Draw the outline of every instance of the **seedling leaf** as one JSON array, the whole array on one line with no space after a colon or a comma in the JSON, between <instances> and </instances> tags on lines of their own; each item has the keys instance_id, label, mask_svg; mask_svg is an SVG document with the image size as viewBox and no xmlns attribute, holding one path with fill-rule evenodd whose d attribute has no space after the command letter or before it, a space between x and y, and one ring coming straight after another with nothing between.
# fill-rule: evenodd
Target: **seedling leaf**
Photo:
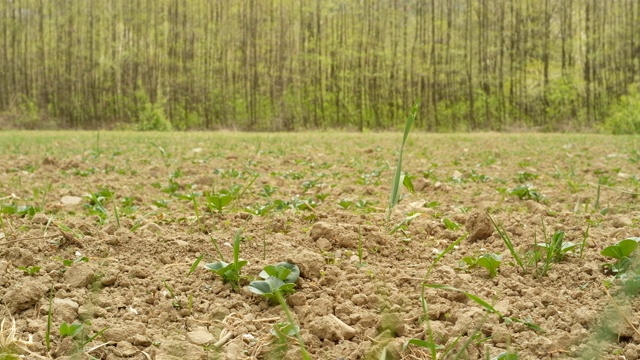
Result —
<instances>
[{"instance_id":1,"label":"seedling leaf","mask_svg":"<svg viewBox=\"0 0 640 360\"><path fill-rule=\"evenodd\" d=\"M621 259L630 256L633 252L638 246L638 241L640 238L629 238L620 241L616 244L609 246L602 250L601 254L605 256L612 257L617 259Z\"/></svg>"}]
</instances>

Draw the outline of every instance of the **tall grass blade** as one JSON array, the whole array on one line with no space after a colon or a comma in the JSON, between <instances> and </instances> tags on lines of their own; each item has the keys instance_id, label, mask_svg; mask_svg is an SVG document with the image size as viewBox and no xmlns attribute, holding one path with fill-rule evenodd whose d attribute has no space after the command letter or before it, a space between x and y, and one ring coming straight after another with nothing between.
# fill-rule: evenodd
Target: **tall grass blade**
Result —
<instances>
[{"instance_id":1,"label":"tall grass blade","mask_svg":"<svg viewBox=\"0 0 640 360\"><path fill-rule=\"evenodd\" d=\"M290 310L286 303L282 294L279 290L275 290L274 293L278 302L281 306L286 316L289 323L295 325L296 323ZM295 332L295 336L299 342L301 355L304 360L311 360L311 355L307 352L306 347L302 338L299 331Z\"/></svg>"},{"instance_id":2,"label":"tall grass blade","mask_svg":"<svg viewBox=\"0 0 640 360\"><path fill-rule=\"evenodd\" d=\"M521 258L517 252L511 240L502 227L498 225L487 211L487 214L494 227L505 244L518 265L522 270L522 271L526 273L526 270L523 262Z\"/></svg>"},{"instance_id":3,"label":"tall grass blade","mask_svg":"<svg viewBox=\"0 0 640 360\"><path fill-rule=\"evenodd\" d=\"M417 115L418 110L419 106L419 100L413 106L409 115L406 121L403 137L400 149L395 173L392 185L392 190L390 196L390 200L386 220L388 222L390 218L392 210L397 204L399 200L400 189L402 173L402 168L403 150L405 143L410 131L412 125Z\"/></svg>"}]
</instances>

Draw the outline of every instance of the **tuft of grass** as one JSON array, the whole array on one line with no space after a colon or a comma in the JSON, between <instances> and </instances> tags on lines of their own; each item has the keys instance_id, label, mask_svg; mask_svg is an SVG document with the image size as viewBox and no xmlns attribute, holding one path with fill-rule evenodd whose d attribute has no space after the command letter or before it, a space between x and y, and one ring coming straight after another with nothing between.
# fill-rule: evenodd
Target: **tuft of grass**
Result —
<instances>
[{"instance_id":1,"label":"tuft of grass","mask_svg":"<svg viewBox=\"0 0 640 360\"><path fill-rule=\"evenodd\" d=\"M497 224L491 215L487 211L487 214L494 227L503 241L513 257L517 264L522 270L522 271L526 273L526 269L523 262L521 257L515 249L513 243L503 227Z\"/></svg>"},{"instance_id":2,"label":"tuft of grass","mask_svg":"<svg viewBox=\"0 0 640 360\"><path fill-rule=\"evenodd\" d=\"M389 222L393 208L396 206L399 200L400 188L401 183L403 183L402 174L402 167L403 151L406 140L407 139L412 125L417 115L418 110L419 106L419 101L414 104L408 117L406 121L403 136L402 142L399 150L399 154L396 169L393 180L392 185L392 190L390 194L390 199L386 219L387 223Z\"/></svg>"}]
</instances>

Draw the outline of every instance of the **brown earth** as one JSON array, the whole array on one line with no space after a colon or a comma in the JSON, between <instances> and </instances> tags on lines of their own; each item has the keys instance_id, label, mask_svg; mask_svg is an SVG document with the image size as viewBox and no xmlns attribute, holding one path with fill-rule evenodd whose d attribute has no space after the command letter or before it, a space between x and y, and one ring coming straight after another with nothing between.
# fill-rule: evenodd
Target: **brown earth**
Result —
<instances>
[{"instance_id":1,"label":"brown earth","mask_svg":"<svg viewBox=\"0 0 640 360\"><path fill-rule=\"evenodd\" d=\"M292 336L281 352L271 331L275 323L288 321L282 308L246 290L265 265L286 261L299 265L302 275L287 300L311 359L350 359L377 358L429 359L429 350L413 345L402 347L410 339L432 339L440 346L439 358L493 358L511 348L522 359L584 358L637 359L640 339L637 297L620 296L619 281L602 271L602 265L612 261L599 254L604 247L638 233L638 191L640 176L640 158L634 138L590 135L489 134L473 135L443 135L411 134L405 150L403 169L413 177L414 195L403 189L403 197L387 223L386 212L400 135L329 133L283 134L190 133L170 134L101 133L98 141L95 133L0 133L0 204L4 204L0 240L0 293L5 321L3 339L14 317L16 349L27 358L188 359L302 358L297 341ZM225 259L230 262L234 235L241 228L243 236L240 257L249 261L238 292L202 265L219 260L212 238L216 240ZM531 249L556 231L564 231L566 241L585 245L582 254L577 250L551 266L545 277L540 275L541 264L531 260ZM254 174L260 175L238 199L217 212L208 211L203 192L247 187ZM495 252L503 256L498 275L491 279L484 268L466 268L461 258ZM481 297L504 316L493 315L463 293L426 287L427 323L420 302L422 283L450 285ZM59 335L61 323L85 322L86 338L107 329L79 350L79 342ZM526 263L519 268L486 214L502 225ZM104 188L114 193L103 200L104 216L85 195L97 193ZM45 208L34 215L10 214L12 205ZM438 261L426 279L426 273L440 252L467 234L459 244ZM528 183L532 186L522 200L509 192ZM52 315L50 352L46 349L47 317ZM270 204L277 204L263 217L249 212ZM420 214L392 234L388 231L414 213ZM41 266L33 276L17 267ZM205 257L192 274L189 270L201 253ZM538 331L511 319L532 323L544 330ZM196 215L193 201L183 196L194 194L199 209ZM342 200L354 201L346 210L337 204ZM277 190L264 196L264 185Z\"/></svg>"}]
</instances>

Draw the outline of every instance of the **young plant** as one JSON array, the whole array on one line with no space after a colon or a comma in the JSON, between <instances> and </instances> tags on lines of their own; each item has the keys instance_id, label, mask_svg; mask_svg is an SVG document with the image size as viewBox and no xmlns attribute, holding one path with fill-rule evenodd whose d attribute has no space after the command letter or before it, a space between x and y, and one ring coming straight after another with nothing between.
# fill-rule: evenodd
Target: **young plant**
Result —
<instances>
[{"instance_id":1,"label":"young plant","mask_svg":"<svg viewBox=\"0 0 640 360\"><path fill-rule=\"evenodd\" d=\"M419 102L416 102L413 106L409 115L406 121L402 142L400 147L398 159L395 173L392 184L392 189L390 195L390 199L386 219L387 223L389 222L393 208L397 205L400 195L400 184L403 183L402 174L402 163L403 151L405 143L410 131L412 125L417 115L418 110L419 106Z\"/></svg>"},{"instance_id":2,"label":"young plant","mask_svg":"<svg viewBox=\"0 0 640 360\"><path fill-rule=\"evenodd\" d=\"M546 262L561 262L564 258L567 253L574 250L577 246L577 244L570 242L564 242L564 238L565 234L563 231L556 231L548 242L536 244L538 245L536 246L546 249Z\"/></svg>"},{"instance_id":3,"label":"young plant","mask_svg":"<svg viewBox=\"0 0 640 360\"><path fill-rule=\"evenodd\" d=\"M234 240L233 248L234 262L229 264L223 261L219 261L214 263L206 264L205 268L212 271L217 274L222 278L224 283L229 283L234 291L239 291L239 282L241 278L241 268L248 264L248 261L239 259L240 248L240 244L242 240L242 230L237 230Z\"/></svg>"},{"instance_id":4,"label":"young plant","mask_svg":"<svg viewBox=\"0 0 640 360\"><path fill-rule=\"evenodd\" d=\"M36 265L27 267L23 266L19 266L18 269L22 271L26 274L32 276L36 275L40 270L42 268L39 266L34 266Z\"/></svg>"},{"instance_id":5,"label":"young plant","mask_svg":"<svg viewBox=\"0 0 640 360\"><path fill-rule=\"evenodd\" d=\"M104 333L108 328L104 328L99 331L95 334L89 337L90 327L85 327L85 324L76 322L69 324L64 322L60 325L59 332L61 337L71 337L76 343L77 348L81 351L84 351L85 346Z\"/></svg>"},{"instance_id":6,"label":"young plant","mask_svg":"<svg viewBox=\"0 0 640 360\"><path fill-rule=\"evenodd\" d=\"M271 303L275 303L277 299L275 294L278 293L285 295L295 292L295 283L299 277L300 271L297 265L284 262L282 262L275 265L267 265L262 272L258 275L265 280L259 281L252 281L249 285L248 289L252 292L264 296Z\"/></svg>"},{"instance_id":7,"label":"young plant","mask_svg":"<svg viewBox=\"0 0 640 360\"><path fill-rule=\"evenodd\" d=\"M622 240L615 244L602 249L601 254L618 260L614 263L608 263L603 265L603 269L607 270L616 275L623 273L631 266L631 255L636 249L640 240L640 237L632 237Z\"/></svg>"},{"instance_id":8,"label":"young plant","mask_svg":"<svg viewBox=\"0 0 640 360\"><path fill-rule=\"evenodd\" d=\"M503 227L497 224L487 211L487 216L488 216L495 229L496 230L508 249L515 260L517 264L522 270L522 271L526 273L526 269L523 262L521 257L515 249L513 243Z\"/></svg>"},{"instance_id":9,"label":"young plant","mask_svg":"<svg viewBox=\"0 0 640 360\"><path fill-rule=\"evenodd\" d=\"M477 266L484 267L489 273L490 278L497 276L497 272L501 264L502 256L498 254L492 253L490 254L484 254L479 257L474 257L472 256L463 258L462 261L466 263L469 268L473 268Z\"/></svg>"},{"instance_id":10,"label":"young plant","mask_svg":"<svg viewBox=\"0 0 640 360\"><path fill-rule=\"evenodd\" d=\"M533 186L527 184L525 185L521 185L509 191L509 194L516 196L521 200L533 200L537 202L541 202L544 200L544 196L535 190Z\"/></svg>"},{"instance_id":11,"label":"young plant","mask_svg":"<svg viewBox=\"0 0 640 360\"><path fill-rule=\"evenodd\" d=\"M222 191L224 192L212 193L205 193L206 205L211 212L216 212L221 213L224 207L225 207L233 201L233 196L228 192Z\"/></svg>"}]
</instances>

